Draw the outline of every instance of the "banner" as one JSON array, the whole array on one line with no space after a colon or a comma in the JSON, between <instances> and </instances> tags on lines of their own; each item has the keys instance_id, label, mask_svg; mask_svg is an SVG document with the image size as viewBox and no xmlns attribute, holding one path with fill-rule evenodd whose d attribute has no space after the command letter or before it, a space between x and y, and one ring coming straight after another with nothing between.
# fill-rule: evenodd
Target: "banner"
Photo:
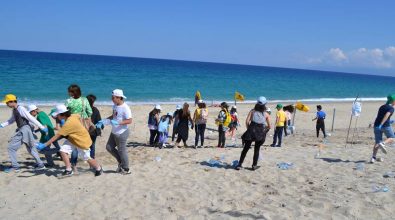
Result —
<instances>
[{"instance_id":1,"label":"banner","mask_svg":"<svg viewBox=\"0 0 395 220\"><path fill-rule=\"evenodd\" d=\"M236 91L234 97L234 99L240 101L244 101L245 98L243 97L245 96L240 93Z\"/></svg>"}]
</instances>

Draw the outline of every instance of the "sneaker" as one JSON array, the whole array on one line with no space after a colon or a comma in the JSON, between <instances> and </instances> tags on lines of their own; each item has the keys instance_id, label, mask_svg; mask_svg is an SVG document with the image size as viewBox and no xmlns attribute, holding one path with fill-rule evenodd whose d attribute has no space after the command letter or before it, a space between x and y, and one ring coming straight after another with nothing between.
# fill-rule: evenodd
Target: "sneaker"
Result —
<instances>
[{"instance_id":1,"label":"sneaker","mask_svg":"<svg viewBox=\"0 0 395 220\"><path fill-rule=\"evenodd\" d=\"M5 171L3 172L8 173L12 172L19 173L20 172L20 168L19 167L15 168L14 167L10 167L3 170Z\"/></svg>"},{"instance_id":2,"label":"sneaker","mask_svg":"<svg viewBox=\"0 0 395 220\"><path fill-rule=\"evenodd\" d=\"M281 145L277 145L274 147L281 147Z\"/></svg>"},{"instance_id":3,"label":"sneaker","mask_svg":"<svg viewBox=\"0 0 395 220\"><path fill-rule=\"evenodd\" d=\"M194 145L194 149L197 149L199 147L196 145Z\"/></svg>"},{"instance_id":4,"label":"sneaker","mask_svg":"<svg viewBox=\"0 0 395 220\"><path fill-rule=\"evenodd\" d=\"M275 145L273 144L271 144L270 147L275 147Z\"/></svg>"},{"instance_id":5,"label":"sneaker","mask_svg":"<svg viewBox=\"0 0 395 220\"><path fill-rule=\"evenodd\" d=\"M122 168L122 170L121 174L123 175L127 175L131 174L131 170L128 168L126 169Z\"/></svg>"},{"instance_id":6,"label":"sneaker","mask_svg":"<svg viewBox=\"0 0 395 220\"><path fill-rule=\"evenodd\" d=\"M164 148L168 147L167 146L165 143L161 146Z\"/></svg>"},{"instance_id":7,"label":"sneaker","mask_svg":"<svg viewBox=\"0 0 395 220\"><path fill-rule=\"evenodd\" d=\"M253 172L254 171L258 169L258 166L257 165L253 165L252 168Z\"/></svg>"},{"instance_id":8,"label":"sneaker","mask_svg":"<svg viewBox=\"0 0 395 220\"><path fill-rule=\"evenodd\" d=\"M122 171L121 165L118 165L118 168L116 170L117 173L121 173Z\"/></svg>"},{"instance_id":9,"label":"sneaker","mask_svg":"<svg viewBox=\"0 0 395 220\"><path fill-rule=\"evenodd\" d=\"M370 160L370 164L371 162L372 164L376 162L376 158L372 157Z\"/></svg>"},{"instance_id":10,"label":"sneaker","mask_svg":"<svg viewBox=\"0 0 395 220\"><path fill-rule=\"evenodd\" d=\"M95 173L95 177L102 175L103 171L102 167L100 167L100 170L96 170Z\"/></svg>"},{"instance_id":11,"label":"sneaker","mask_svg":"<svg viewBox=\"0 0 395 220\"><path fill-rule=\"evenodd\" d=\"M35 170L37 171L46 169L45 165L43 164L41 165L36 165L34 169Z\"/></svg>"},{"instance_id":12,"label":"sneaker","mask_svg":"<svg viewBox=\"0 0 395 220\"><path fill-rule=\"evenodd\" d=\"M384 142L380 142L382 143L379 143L379 149L385 154L387 154L387 152Z\"/></svg>"},{"instance_id":13,"label":"sneaker","mask_svg":"<svg viewBox=\"0 0 395 220\"><path fill-rule=\"evenodd\" d=\"M70 170L64 170L62 174L62 176L72 176L73 174L73 170L68 171Z\"/></svg>"},{"instance_id":14,"label":"sneaker","mask_svg":"<svg viewBox=\"0 0 395 220\"><path fill-rule=\"evenodd\" d=\"M235 170L241 170L242 167L239 165L238 164L235 168Z\"/></svg>"}]
</instances>

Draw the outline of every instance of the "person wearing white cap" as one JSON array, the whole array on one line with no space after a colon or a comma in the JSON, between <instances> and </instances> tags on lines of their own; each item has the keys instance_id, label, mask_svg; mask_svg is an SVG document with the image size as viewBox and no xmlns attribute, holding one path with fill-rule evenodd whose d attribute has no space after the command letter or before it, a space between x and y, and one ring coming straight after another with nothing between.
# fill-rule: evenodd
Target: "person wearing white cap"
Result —
<instances>
[{"instance_id":1,"label":"person wearing white cap","mask_svg":"<svg viewBox=\"0 0 395 220\"><path fill-rule=\"evenodd\" d=\"M158 127L160 119L161 106L158 104L157 104L153 107L155 108L151 111L150 112L148 116L148 127L150 131L150 137L149 142L150 146L154 146L153 147L158 144L159 140L159 136Z\"/></svg>"},{"instance_id":2,"label":"person wearing white cap","mask_svg":"<svg viewBox=\"0 0 395 220\"><path fill-rule=\"evenodd\" d=\"M168 136L168 131L169 127L172 122L172 113L170 112L165 115L163 115L160 119L159 126L158 124L159 140L159 148L166 147L166 143Z\"/></svg>"},{"instance_id":3,"label":"person wearing white cap","mask_svg":"<svg viewBox=\"0 0 395 220\"><path fill-rule=\"evenodd\" d=\"M65 164L66 168L62 175L65 176L69 176L73 175L73 172L69 158L73 150L77 150L79 156L83 158L91 167L95 168L95 176L99 176L103 173L102 167L98 164L96 160L90 157L90 147L92 143L89 133L82 124L80 120L80 115L76 114L72 114L69 110L65 105L61 104L56 106L56 111L52 115L60 120L65 120L64 125L60 129L57 134L45 143L40 143L37 145L37 149L43 149L62 137L66 137L66 140L60 148L60 151L62 159Z\"/></svg>"},{"instance_id":4,"label":"person wearing white cap","mask_svg":"<svg viewBox=\"0 0 395 220\"><path fill-rule=\"evenodd\" d=\"M104 120L99 121L96 125L97 128L100 128L104 125L112 125L112 130L110 136L107 142L106 147L107 151L117 160L118 164L117 172L124 175L131 174L129 166L129 162L127 150L127 140L129 136L129 132L128 125L132 123L132 115L130 107L125 103L126 96L124 96L123 91L119 89L115 89L112 93L113 109L113 113L111 116Z\"/></svg>"},{"instance_id":5,"label":"person wearing white cap","mask_svg":"<svg viewBox=\"0 0 395 220\"><path fill-rule=\"evenodd\" d=\"M45 112L39 110L36 105L29 105L28 108L29 113L34 117L36 117L39 122L48 129L48 133L41 131L41 137L39 141L43 143L47 141L55 135L54 128L53 124L48 116ZM53 144L55 147L55 149L50 149L52 148L48 147L39 152L44 154L47 162L47 166L52 167L55 165L53 161L52 154L55 154L59 152L60 148L60 146L56 140Z\"/></svg>"},{"instance_id":6,"label":"person wearing white cap","mask_svg":"<svg viewBox=\"0 0 395 220\"><path fill-rule=\"evenodd\" d=\"M247 131L242 135L243 145L243 149L241 153L240 159L235 169L240 170L241 168L247 153L249 150L253 142L255 142L253 159L252 170L254 170L258 168L257 164L259 156L260 150L261 145L265 142L267 132L271 129L270 121L270 117L266 110L266 104L267 102L265 97L260 97L257 102L253 110L250 111L246 119L246 123Z\"/></svg>"},{"instance_id":7,"label":"person wearing white cap","mask_svg":"<svg viewBox=\"0 0 395 220\"><path fill-rule=\"evenodd\" d=\"M43 163L41 160L36 148L34 146L36 145L36 141L32 132L32 130L29 124L30 123L38 127L42 131L46 133L48 132L48 129L39 122L22 106L18 104L17 97L12 94L7 94L2 102L12 109L12 114L10 118L6 121L0 124L0 128L3 128L12 124L16 122L17 129L15 133L8 142L8 151L12 167L8 170L13 170L16 172L20 171L19 166L20 168L17 158L17 152L22 144L26 145L27 151L33 156L36 161L36 169L46 169Z\"/></svg>"},{"instance_id":8,"label":"person wearing white cap","mask_svg":"<svg viewBox=\"0 0 395 220\"><path fill-rule=\"evenodd\" d=\"M176 111L174 111L173 116L174 121L173 126L172 137L172 141L173 143L175 139L175 135L178 134L178 127L179 119L180 118L176 117L179 113L181 110L182 112L182 107L181 105L177 105L176 107Z\"/></svg>"}]
</instances>

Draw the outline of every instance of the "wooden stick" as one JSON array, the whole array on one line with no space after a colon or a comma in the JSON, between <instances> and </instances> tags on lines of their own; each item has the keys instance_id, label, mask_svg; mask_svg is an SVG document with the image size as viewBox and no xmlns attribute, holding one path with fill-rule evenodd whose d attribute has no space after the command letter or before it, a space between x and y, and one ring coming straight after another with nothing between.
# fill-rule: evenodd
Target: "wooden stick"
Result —
<instances>
[{"instance_id":1,"label":"wooden stick","mask_svg":"<svg viewBox=\"0 0 395 220\"><path fill-rule=\"evenodd\" d=\"M334 130L334 124L335 120L336 108L334 108L333 111L333 116L332 125L331 132L335 131Z\"/></svg>"},{"instance_id":2,"label":"wooden stick","mask_svg":"<svg viewBox=\"0 0 395 220\"><path fill-rule=\"evenodd\" d=\"M353 115L353 112L351 112L351 114L349 126L347 133L347 135L345 147L347 147L349 136L349 134L351 127ZM357 96L353 103L354 103L358 100L359 96L358 94Z\"/></svg>"}]
</instances>

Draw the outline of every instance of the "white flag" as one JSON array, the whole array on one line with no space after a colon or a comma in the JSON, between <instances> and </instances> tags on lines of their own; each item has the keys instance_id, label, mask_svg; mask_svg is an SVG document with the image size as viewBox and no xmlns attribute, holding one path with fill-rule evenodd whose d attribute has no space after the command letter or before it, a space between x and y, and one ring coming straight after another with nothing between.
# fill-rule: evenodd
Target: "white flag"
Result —
<instances>
[{"instance_id":1,"label":"white flag","mask_svg":"<svg viewBox=\"0 0 395 220\"><path fill-rule=\"evenodd\" d=\"M359 102L354 102L352 108L352 115L356 117L359 117L361 113L362 109L361 103Z\"/></svg>"}]
</instances>

